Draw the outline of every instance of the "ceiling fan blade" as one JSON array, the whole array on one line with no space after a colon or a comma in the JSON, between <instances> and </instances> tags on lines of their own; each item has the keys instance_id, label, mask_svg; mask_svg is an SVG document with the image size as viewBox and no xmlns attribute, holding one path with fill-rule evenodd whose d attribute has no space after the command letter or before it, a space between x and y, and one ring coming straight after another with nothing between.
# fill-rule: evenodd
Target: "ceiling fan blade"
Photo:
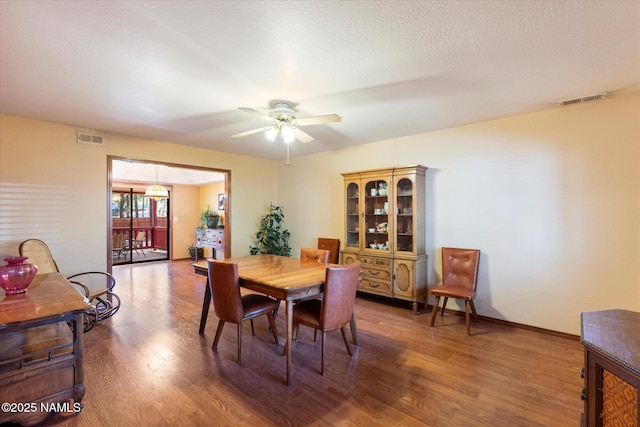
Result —
<instances>
[{"instance_id":1,"label":"ceiling fan blade","mask_svg":"<svg viewBox=\"0 0 640 427\"><path fill-rule=\"evenodd\" d=\"M240 107L239 110L256 116L261 118L265 120L274 121L276 120L267 114L263 113L251 108L244 107Z\"/></svg>"},{"instance_id":2,"label":"ceiling fan blade","mask_svg":"<svg viewBox=\"0 0 640 427\"><path fill-rule=\"evenodd\" d=\"M237 138L246 136L271 129L274 126L268 126L264 127L248 131L236 134L231 136L233 138Z\"/></svg>"},{"instance_id":3,"label":"ceiling fan blade","mask_svg":"<svg viewBox=\"0 0 640 427\"><path fill-rule=\"evenodd\" d=\"M330 123L341 122L341 117L336 114L331 114L327 115L315 116L297 119L295 121L296 124L300 126L314 125L317 124Z\"/></svg>"},{"instance_id":4,"label":"ceiling fan blade","mask_svg":"<svg viewBox=\"0 0 640 427\"><path fill-rule=\"evenodd\" d=\"M310 142L314 140L314 138L309 135L301 130L297 128L293 128L295 138L304 143Z\"/></svg>"}]
</instances>

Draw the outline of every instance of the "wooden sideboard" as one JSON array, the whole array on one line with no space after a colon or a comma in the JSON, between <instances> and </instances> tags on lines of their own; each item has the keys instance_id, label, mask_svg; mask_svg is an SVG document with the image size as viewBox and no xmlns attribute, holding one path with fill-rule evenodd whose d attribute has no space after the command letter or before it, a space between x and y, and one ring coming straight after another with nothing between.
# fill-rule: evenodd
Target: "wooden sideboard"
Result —
<instances>
[{"instance_id":1,"label":"wooden sideboard","mask_svg":"<svg viewBox=\"0 0 640 427\"><path fill-rule=\"evenodd\" d=\"M77 413L83 408L81 401L85 392L83 382L83 311L91 306L60 273L37 275L25 294L7 295L0 289L0 403L4 404L0 414L0 423L9 422L31 425L41 422L51 411Z\"/></svg>"},{"instance_id":2,"label":"wooden sideboard","mask_svg":"<svg viewBox=\"0 0 640 427\"><path fill-rule=\"evenodd\" d=\"M639 410L640 402L640 313L623 310L607 310L582 313L582 326L581 339L585 349L584 373L585 381L582 397L585 402L582 426L592 427L597 426L621 426L636 427L640 426Z\"/></svg>"},{"instance_id":3,"label":"wooden sideboard","mask_svg":"<svg viewBox=\"0 0 640 427\"><path fill-rule=\"evenodd\" d=\"M224 259L225 248L224 247L224 229L216 228L212 229L200 228L195 228L195 246L198 248L211 247L213 251L212 257L216 259ZM196 260L197 262L197 255Z\"/></svg>"}]
</instances>

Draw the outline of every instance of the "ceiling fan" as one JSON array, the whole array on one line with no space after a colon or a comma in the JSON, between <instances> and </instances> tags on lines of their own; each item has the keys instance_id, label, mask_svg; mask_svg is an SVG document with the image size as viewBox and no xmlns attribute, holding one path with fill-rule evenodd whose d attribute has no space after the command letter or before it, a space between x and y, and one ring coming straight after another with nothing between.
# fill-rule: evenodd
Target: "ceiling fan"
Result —
<instances>
[{"instance_id":1,"label":"ceiling fan","mask_svg":"<svg viewBox=\"0 0 640 427\"><path fill-rule=\"evenodd\" d=\"M265 131L268 138L273 141L279 133L282 133L283 141L288 144L292 142L296 139L304 143L310 142L315 139L297 127L319 124L341 122L341 117L336 114L332 114L300 118L296 118L295 112L290 108L288 103L284 102L277 102L274 109L270 110L268 114L263 113L251 108L241 107L240 110L271 122L271 125L232 135L232 138L238 138Z\"/></svg>"}]
</instances>

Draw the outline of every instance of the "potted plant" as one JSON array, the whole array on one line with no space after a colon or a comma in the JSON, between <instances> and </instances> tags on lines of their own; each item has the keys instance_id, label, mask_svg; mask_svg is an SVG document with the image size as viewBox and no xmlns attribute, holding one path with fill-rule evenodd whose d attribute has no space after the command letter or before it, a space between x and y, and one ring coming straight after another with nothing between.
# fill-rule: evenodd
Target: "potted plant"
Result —
<instances>
[{"instance_id":1,"label":"potted plant","mask_svg":"<svg viewBox=\"0 0 640 427\"><path fill-rule=\"evenodd\" d=\"M204 258L204 248L202 247L198 248L193 244L188 246L188 249L191 259L194 260L200 259Z\"/></svg>"},{"instance_id":2,"label":"potted plant","mask_svg":"<svg viewBox=\"0 0 640 427\"><path fill-rule=\"evenodd\" d=\"M210 229L212 228L216 228L218 224L220 216L218 212L209 205L200 213L200 220L198 228L204 228L205 226Z\"/></svg>"},{"instance_id":3,"label":"potted plant","mask_svg":"<svg viewBox=\"0 0 640 427\"><path fill-rule=\"evenodd\" d=\"M290 233L287 229L283 228L284 214L282 208L276 205L270 204L270 212L261 218L259 228L256 234L256 242L250 249L252 255L261 254L270 254L286 256L291 256L291 249L289 242Z\"/></svg>"}]
</instances>

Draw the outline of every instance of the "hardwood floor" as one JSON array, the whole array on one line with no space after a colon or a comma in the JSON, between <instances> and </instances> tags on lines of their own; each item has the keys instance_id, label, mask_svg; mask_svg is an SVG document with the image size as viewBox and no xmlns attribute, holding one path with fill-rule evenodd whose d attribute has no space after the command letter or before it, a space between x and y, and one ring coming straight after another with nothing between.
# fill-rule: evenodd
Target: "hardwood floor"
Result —
<instances>
[{"instance_id":1,"label":"hardwood floor","mask_svg":"<svg viewBox=\"0 0 640 427\"><path fill-rule=\"evenodd\" d=\"M472 326L472 336L467 338L463 316L438 317L435 328L429 328L429 310L417 316L409 309L358 298L356 304L360 345L349 359L339 331L328 334L326 376L320 376L320 340L313 342L313 330L301 327L297 342L293 344L292 386L285 386L285 361L267 328L267 318L255 320L256 336L252 336L248 324L243 333L243 366L236 365L236 325L226 325L217 352L210 349L218 322L212 307L204 335L197 334L205 277L194 275L190 260L115 267L116 289L123 302L120 312L98 325L85 336L85 387L84 408L80 416L51 415L44 425L75 426L135 425L144 426L220 425L281 426L367 425L372 426L577 426L580 421L583 353L580 341L484 321ZM277 318L279 334L284 334L284 315Z\"/></svg>"}]
</instances>

